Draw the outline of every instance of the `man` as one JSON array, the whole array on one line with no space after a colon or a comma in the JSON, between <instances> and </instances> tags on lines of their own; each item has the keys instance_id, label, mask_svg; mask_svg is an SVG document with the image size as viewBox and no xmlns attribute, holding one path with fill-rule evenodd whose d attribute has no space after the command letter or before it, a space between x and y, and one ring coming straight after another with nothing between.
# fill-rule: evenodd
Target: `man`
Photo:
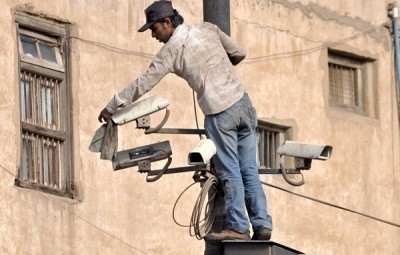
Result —
<instances>
[{"instance_id":1,"label":"man","mask_svg":"<svg viewBox=\"0 0 400 255\"><path fill-rule=\"evenodd\" d=\"M135 101L153 87L168 73L174 73L186 80L197 95L199 105L205 116L205 127L208 137L216 144L217 152L214 160L217 176L222 185L227 209L226 220L226 229L219 233L211 233L206 237L210 240L246 240L250 238L249 231L250 227L246 213L246 207L254 233L252 239L257 240L270 240L272 225L272 220L267 211L266 198L260 181L256 164L256 141L255 130L257 122L256 113L234 67L245 58L245 50L216 26L206 22L195 26L183 25L183 18L172 6L171 1L156 1L145 10L146 18L146 24L140 28L139 33L151 28L152 37L165 44L155 57L147 70L113 98L101 112L99 116L99 121L109 121L111 116L117 109Z\"/></svg>"}]
</instances>

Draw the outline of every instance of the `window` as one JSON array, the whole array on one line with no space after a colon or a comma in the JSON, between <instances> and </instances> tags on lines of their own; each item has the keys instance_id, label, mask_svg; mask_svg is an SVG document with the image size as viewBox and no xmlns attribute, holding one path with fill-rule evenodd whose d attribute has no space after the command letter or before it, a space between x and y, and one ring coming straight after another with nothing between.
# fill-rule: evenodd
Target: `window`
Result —
<instances>
[{"instance_id":1,"label":"window","mask_svg":"<svg viewBox=\"0 0 400 255\"><path fill-rule=\"evenodd\" d=\"M68 87L66 69L66 28L59 25L52 26L41 21L23 16L16 16L19 58L19 79L21 130L21 162L16 185L28 188L36 189L55 194L66 196L71 196L72 192L71 187L70 143L69 108Z\"/></svg>"},{"instance_id":2,"label":"window","mask_svg":"<svg viewBox=\"0 0 400 255\"><path fill-rule=\"evenodd\" d=\"M337 106L345 109L351 111L374 117L376 114L376 109L374 109L374 94L372 65L373 61L369 58L337 52L330 50L328 53L329 85L329 94L330 104L333 106Z\"/></svg>"},{"instance_id":3,"label":"window","mask_svg":"<svg viewBox=\"0 0 400 255\"><path fill-rule=\"evenodd\" d=\"M257 164L259 168L270 168L275 169L280 168L280 155L276 153L278 147L284 143L284 141L288 139L290 127L284 126L279 125L266 122L259 122L256 130L257 136Z\"/></svg>"},{"instance_id":4,"label":"window","mask_svg":"<svg viewBox=\"0 0 400 255\"><path fill-rule=\"evenodd\" d=\"M25 29L20 28L19 31L19 48L21 59L22 61L42 66L51 69L57 70L63 72L64 70L60 47L62 46L58 41L59 39L55 37L45 36L43 34L35 33Z\"/></svg>"}]
</instances>

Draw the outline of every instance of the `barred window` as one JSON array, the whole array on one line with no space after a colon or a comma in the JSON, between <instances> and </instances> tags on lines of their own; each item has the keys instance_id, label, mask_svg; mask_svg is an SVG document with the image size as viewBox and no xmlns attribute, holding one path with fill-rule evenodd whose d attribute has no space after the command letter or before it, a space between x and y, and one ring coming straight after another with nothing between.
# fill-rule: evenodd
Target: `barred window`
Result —
<instances>
[{"instance_id":1,"label":"barred window","mask_svg":"<svg viewBox=\"0 0 400 255\"><path fill-rule=\"evenodd\" d=\"M347 110L375 117L377 113L375 106L375 97L373 79L372 59L333 51L328 51L329 86L329 96L330 104L334 106L338 106Z\"/></svg>"},{"instance_id":2,"label":"barred window","mask_svg":"<svg viewBox=\"0 0 400 255\"><path fill-rule=\"evenodd\" d=\"M69 120L69 111L68 86L66 80L66 47L65 42L66 28L58 26L51 26L47 23L21 16L16 17L17 24L20 74L19 79L20 103L21 129L21 162L16 185L28 188L36 189L55 194L66 196L71 196L71 172L70 159Z\"/></svg>"},{"instance_id":3,"label":"barred window","mask_svg":"<svg viewBox=\"0 0 400 255\"><path fill-rule=\"evenodd\" d=\"M280 161L279 154L276 153L278 147L284 143L285 139L288 139L288 131L290 127L280 126L275 124L264 122L259 122L258 126L256 130L257 136L257 164L259 168L270 168L275 169L280 167Z\"/></svg>"},{"instance_id":4,"label":"barred window","mask_svg":"<svg viewBox=\"0 0 400 255\"><path fill-rule=\"evenodd\" d=\"M360 97L361 93L360 92L360 69L343 65L333 63L329 63L330 94L333 101L342 104L357 108L361 106L362 101Z\"/></svg>"}]
</instances>

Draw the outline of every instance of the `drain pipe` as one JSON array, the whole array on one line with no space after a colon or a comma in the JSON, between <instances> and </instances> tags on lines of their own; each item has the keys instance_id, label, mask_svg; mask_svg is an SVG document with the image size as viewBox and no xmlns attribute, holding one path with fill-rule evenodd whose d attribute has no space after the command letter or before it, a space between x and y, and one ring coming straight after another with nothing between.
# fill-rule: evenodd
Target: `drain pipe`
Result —
<instances>
[{"instance_id":1,"label":"drain pipe","mask_svg":"<svg viewBox=\"0 0 400 255\"><path fill-rule=\"evenodd\" d=\"M395 2L388 8L390 9L389 14L392 18L392 24L394 35L395 56L396 61L397 79L398 96L399 96L400 90L400 56L399 41L398 22L398 6L397 2Z\"/></svg>"},{"instance_id":2,"label":"drain pipe","mask_svg":"<svg viewBox=\"0 0 400 255\"><path fill-rule=\"evenodd\" d=\"M230 35L230 0L203 0L203 20L212 23L216 25L224 32L229 35Z\"/></svg>"}]
</instances>

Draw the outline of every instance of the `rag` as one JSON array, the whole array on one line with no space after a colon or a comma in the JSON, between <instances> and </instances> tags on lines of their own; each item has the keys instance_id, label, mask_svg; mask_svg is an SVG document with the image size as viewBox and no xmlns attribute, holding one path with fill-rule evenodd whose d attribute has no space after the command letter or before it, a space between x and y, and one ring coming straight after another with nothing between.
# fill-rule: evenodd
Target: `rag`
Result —
<instances>
[{"instance_id":1,"label":"rag","mask_svg":"<svg viewBox=\"0 0 400 255\"><path fill-rule=\"evenodd\" d=\"M89 147L89 150L93 152L100 152L100 159L107 160L112 160L116 158L118 143L118 126L111 119L107 121L107 124L103 124L100 128L97 129L93 137Z\"/></svg>"}]
</instances>

